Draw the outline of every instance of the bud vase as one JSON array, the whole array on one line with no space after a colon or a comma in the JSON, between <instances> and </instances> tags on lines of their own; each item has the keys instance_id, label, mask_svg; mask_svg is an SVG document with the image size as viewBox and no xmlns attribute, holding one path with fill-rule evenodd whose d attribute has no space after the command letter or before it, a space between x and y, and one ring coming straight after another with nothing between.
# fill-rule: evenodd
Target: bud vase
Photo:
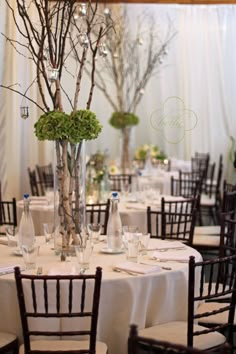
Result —
<instances>
[{"instance_id":1,"label":"bud vase","mask_svg":"<svg viewBox=\"0 0 236 354\"><path fill-rule=\"evenodd\" d=\"M57 249L61 247L61 260L65 260L65 258L68 254L75 253L74 246L82 244L83 240L85 228L86 198L85 200L86 176L85 149L85 143L84 141L78 144L73 144L63 140L55 142L55 168L54 189L55 193L54 202L54 222L56 226L57 239L61 246L57 245Z\"/></svg>"}]
</instances>

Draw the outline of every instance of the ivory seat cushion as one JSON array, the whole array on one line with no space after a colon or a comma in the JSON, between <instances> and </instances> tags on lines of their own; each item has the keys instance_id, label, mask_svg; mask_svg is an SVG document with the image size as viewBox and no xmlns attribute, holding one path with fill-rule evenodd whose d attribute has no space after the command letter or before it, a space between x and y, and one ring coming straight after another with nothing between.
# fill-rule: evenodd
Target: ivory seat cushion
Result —
<instances>
[{"instance_id":1,"label":"ivory seat cushion","mask_svg":"<svg viewBox=\"0 0 236 354\"><path fill-rule=\"evenodd\" d=\"M89 347L89 341L83 340L77 340L79 341L73 340L37 340L35 341L31 341L31 346L32 350L47 351L65 351L83 349L88 349ZM97 341L96 344L96 354L106 354L107 352L107 346L105 343ZM24 354L24 345L20 346L19 354Z\"/></svg>"},{"instance_id":2,"label":"ivory seat cushion","mask_svg":"<svg viewBox=\"0 0 236 354\"><path fill-rule=\"evenodd\" d=\"M205 317L201 320L200 318L199 321L200 322L204 323L203 322L207 324L211 324L216 323L223 324L228 322L228 312L225 311L225 312L210 316L206 317ZM218 310L219 309L223 307L228 305L227 303L207 302L205 303L203 303L198 307L197 312L199 314L206 312L210 312L216 309ZM236 323L235 319L234 322L235 323Z\"/></svg>"},{"instance_id":3,"label":"ivory seat cushion","mask_svg":"<svg viewBox=\"0 0 236 354\"><path fill-rule=\"evenodd\" d=\"M194 233L194 234L199 235L220 235L220 226L218 225L213 225L209 226L195 226Z\"/></svg>"},{"instance_id":4,"label":"ivory seat cushion","mask_svg":"<svg viewBox=\"0 0 236 354\"><path fill-rule=\"evenodd\" d=\"M202 194L201 197L200 205L203 206L214 206L216 202L216 200L215 195L214 195L210 197L208 195L204 194Z\"/></svg>"},{"instance_id":5,"label":"ivory seat cushion","mask_svg":"<svg viewBox=\"0 0 236 354\"><path fill-rule=\"evenodd\" d=\"M194 245L198 246L202 245L203 246L208 246L219 247L220 243L220 236L214 235L199 235L194 233L193 240L193 247Z\"/></svg>"},{"instance_id":6,"label":"ivory seat cushion","mask_svg":"<svg viewBox=\"0 0 236 354\"><path fill-rule=\"evenodd\" d=\"M13 334L5 332L0 332L0 348L3 347L4 347L17 339L17 337Z\"/></svg>"},{"instance_id":7,"label":"ivory seat cushion","mask_svg":"<svg viewBox=\"0 0 236 354\"><path fill-rule=\"evenodd\" d=\"M176 344L187 345L187 322L181 321L174 321L139 330L139 335L146 337L164 341L170 341ZM214 332L203 335L193 337L193 346L198 349L205 350L210 348L214 348L223 344L226 342L226 337L218 332ZM203 329L205 328L198 325L194 325L194 330Z\"/></svg>"}]
</instances>

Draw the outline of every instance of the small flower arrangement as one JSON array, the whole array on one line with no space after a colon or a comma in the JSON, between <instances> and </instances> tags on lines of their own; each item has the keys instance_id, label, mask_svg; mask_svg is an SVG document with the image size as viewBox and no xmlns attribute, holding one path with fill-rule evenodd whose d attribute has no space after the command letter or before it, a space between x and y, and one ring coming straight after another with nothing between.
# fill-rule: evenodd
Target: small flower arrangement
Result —
<instances>
[{"instance_id":1,"label":"small flower arrangement","mask_svg":"<svg viewBox=\"0 0 236 354\"><path fill-rule=\"evenodd\" d=\"M100 183L103 179L103 178L107 171L106 160L106 155L98 151L99 152L97 152L91 156L87 164L88 170L91 174L91 176L94 182Z\"/></svg>"},{"instance_id":2,"label":"small flower arrangement","mask_svg":"<svg viewBox=\"0 0 236 354\"><path fill-rule=\"evenodd\" d=\"M113 175L121 173L120 172L120 170L114 161L110 161L112 162L109 164L108 170L109 174Z\"/></svg>"},{"instance_id":3,"label":"small flower arrangement","mask_svg":"<svg viewBox=\"0 0 236 354\"><path fill-rule=\"evenodd\" d=\"M135 160L144 161L145 161L148 151L150 154L152 159L159 160L163 160L167 158L167 156L161 151L159 147L154 145L155 144L144 144L137 148L135 152Z\"/></svg>"}]
</instances>

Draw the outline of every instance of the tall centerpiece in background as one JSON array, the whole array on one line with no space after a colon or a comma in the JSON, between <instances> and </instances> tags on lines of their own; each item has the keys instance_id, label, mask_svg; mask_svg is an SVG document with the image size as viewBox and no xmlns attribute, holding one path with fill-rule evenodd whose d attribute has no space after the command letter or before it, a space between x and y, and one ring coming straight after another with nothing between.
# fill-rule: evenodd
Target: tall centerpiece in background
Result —
<instances>
[{"instance_id":1,"label":"tall centerpiece in background","mask_svg":"<svg viewBox=\"0 0 236 354\"><path fill-rule=\"evenodd\" d=\"M62 259L72 244L78 244L82 242L82 235L85 213L85 177L84 140L96 139L102 128L94 113L90 109L94 88L96 64L99 56L99 50L103 38L113 26L111 18L104 20L104 13L99 13L98 4L94 2L79 3L75 0L56 1L52 0L17 0L13 2L5 0L14 21L16 30L20 40L6 37L6 39L19 54L25 56L35 66L35 77L29 84L27 90L23 93L19 90L17 85L0 85L23 96L25 102L35 103L43 113L35 124L35 134L39 140L50 140L55 141L56 157L56 172L58 183L59 204L57 208L59 220L59 230L62 241ZM82 89L82 79L88 58L90 58L89 77L86 108L79 108L79 96ZM37 85L39 97L37 102L30 97L29 90L32 85ZM63 80L66 76L70 81L70 86L74 88L70 97L63 87ZM29 114L29 107L21 107L21 116L26 119ZM68 63L71 56L76 59L76 66L72 69ZM70 108L69 112L65 112L65 101Z\"/></svg>"},{"instance_id":2,"label":"tall centerpiece in background","mask_svg":"<svg viewBox=\"0 0 236 354\"><path fill-rule=\"evenodd\" d=\"M156 20L149 14L143 16L138 18L137 22L129 18L125 9L119 7L116 14L112 13L115 24L115 30L108 33L101 49L105 60L98 63L99 70L97 71L95 82L97 87L101 90L112 107L114 112L110 120L110 124L115 128L120 129L122 138L121 155L121 172L126 173L131 171L131 164L130 150L128 147L130 143L130 126L138 124L139 120L135 114L138 106L144 94L144 91L151 77L157 74L165 57L168 53L168 47L175 34L170 24L164 39L157 29ZM105 8L104 12L106 16L107 20L109 20L111 12L110 8ZM116 9L112 7L112 12ZM130 20L133 21L131 26Z\"/></svg>"}]
</instances>

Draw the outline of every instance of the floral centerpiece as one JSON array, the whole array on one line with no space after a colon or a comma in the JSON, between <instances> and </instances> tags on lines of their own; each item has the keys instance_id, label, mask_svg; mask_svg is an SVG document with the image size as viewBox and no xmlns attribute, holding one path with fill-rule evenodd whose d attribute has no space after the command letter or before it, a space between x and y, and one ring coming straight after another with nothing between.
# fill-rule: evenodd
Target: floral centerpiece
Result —
<instances>
[{"instance_id":1,"label":"floral centerpiece","mask_svg":"<svg viewBox=\"0 0 236 354\"><path fill-rule=\"evenodd\" d=\"M164 152L161 151L159 147L153 144L144 144L142 145L136 149L135 154L135 160L137 161L141 161L143 164L150 153L150 156L153 161L158 160L163 161L168 158L167 157Z\"/></svg>"},{"instance_id":2,"label":"floral centerpiece","mask_svg":"<svg viewBox=\"0 0 236 354\"><path fill-rule=\"evenodd\" d=\"M136 125L139 123L139 119L135 114L126 112L114 112L111 117L109 121L112 127L116 129L120 129L122 133L121 159L121 169L123 173L130 172L131 165L130 146L130 141L131 127Z\"/></svg>"},{"instance_id":3,"label":"floral centerpiece","mask_svg":"<svg viewBox=\"0 0 236 354\"><path fill-rule=\"evenodd\" d=\"M86 189L89 203L92 199L93 202L99 202L101 199L101 185L103 180L104 180L108 173L108 169L106 163L106 161L107 157L105 153L102 153L98 151L94 154L92 154L87 163L87 176ZM94 192L96 196L94 201L93 195L94 197Z\"/></svg>"},{"instance_id":4,"label":"floral centerpiece","mask_svg":"<svg viewBox=\"0 0 236 354\"><path fill-rule=\"evenodd\" d=\"M99 60L99 56L104 57L100 51L102 44L103 38L113 26L112 20L99 12L98 3L94 2L79 3L75 0L67 1L53 0L17 0L11 4L8 0L5 0L17 32L17 39L5 36L7 41L16 52L30 61L35 68L35 77L28 83L28 87L23 93L18 89L21 85L6 85L0 84L0 86L22 95L24 102L35 104L42 113L35 125L35 133L38 139L55 141L57 186L59 197L59 204L56 209L59 220L59 231L62 242L61 259L64 260L66 252L70 249L72 244L81 244L83 240L83 225L85 218L85 164L84 141L94 139L98 136L102 127L95 115L90 109L94 88L96 65ZM79 103L79 98L82 87L82 82L85 66L88 61L92 63L89 72L87 98L84 110ZM38 92L38 102L31 97L30 92L35 84ZM70 80L70 94L64 87L64 82ZM72 68L70 60L76 59L76 66ZM26 113L22 118L27 118L29 110L27 106Z\"/></svg>"}]
</instances>

